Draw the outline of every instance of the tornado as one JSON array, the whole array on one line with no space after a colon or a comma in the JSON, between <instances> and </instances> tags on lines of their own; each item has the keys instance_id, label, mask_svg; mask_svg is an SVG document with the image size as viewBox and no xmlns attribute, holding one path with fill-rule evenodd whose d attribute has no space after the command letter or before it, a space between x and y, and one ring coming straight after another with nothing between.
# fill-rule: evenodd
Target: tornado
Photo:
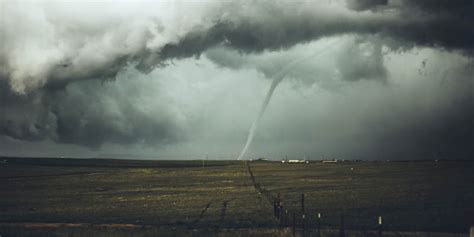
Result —
<instances>
[{"instance_id":1,"label":"tornado","mask_svg":"<svg viewBox=\"0 0 474 237\"><path fill-rule=\"evenodd\" d=\"M246 143L237 159L242 160L246 153L252 142L259 123L265 112L269 104L275 90L280 83L285 77L290 70L291 69L298 64L309 59L317 56L321 54L327 50L331 48L342 40L338 39L326 47L320 50L309 56L294 60L289 63L274 75L272 83L267 93L259 112L258 115L250 127L249 132Z\"/></svg>"},{"instance_id":2,"label":"tornado","mask_svg":"<svg viewBox=\"0 0 474 237\"><path fill-rule=\"evenodd\" d=\"M267 93L264 101L261 107L257 117L252 124L250 128L248 137L245 145L240 154L237 160L241 160L246 153L249 147L253 140L254 135L260 121L268 105L275 90L279 83L283 80L283 75L282 77L276 78L273 80L271 85Z\"/></svg>"}]
</instances>

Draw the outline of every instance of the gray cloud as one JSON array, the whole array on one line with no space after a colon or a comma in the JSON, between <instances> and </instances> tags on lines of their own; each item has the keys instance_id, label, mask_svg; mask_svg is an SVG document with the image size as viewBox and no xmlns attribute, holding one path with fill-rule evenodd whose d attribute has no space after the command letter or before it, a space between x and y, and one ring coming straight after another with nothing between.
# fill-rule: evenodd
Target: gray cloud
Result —
<instances>
[{"instance_id":1,"label":"gray cloud","mask_svg":"<svg viewBox=\"0 0 474 237\"><path fill-rule=\"evenodd\" d=\"M332 93L366 93L357 83L365 85L374 81L390 82L390 87L397 87L397 80L405 77L403 68L394 74L387 64L387 54L415 52L422 46L462 54L472 61L474 30L468 23L473 22L473 1L415 1L343 0L328 2L277 2L271 1L207 2L190 6L162 3L152 5L95 3L86 4L1 2L5 13L0 20L0 113L0 134L19 140L34 141L50 140L60 143L78 144L98 149L106 143L170 146L216 136L235 144L235 136L244 137L248 124L234 118L249 119L257 112L250 108L238 113L227 107L239 108L243 105L232 102L213 110L213 115L207 115L198 108L209 108L201 103L175 104L176 94L182 95L194 90L171 88L156 81L165 81L173 85L172 77L180 73L167 71L173 68L194 78L198 71L217 65L215 70L199 77L196 87L199 92L192 100L212 97L221 98L226 96L206 87L214 85L225 93L230 93L225 85L206 79L214 75L222 76L250 77L252 81L240 82L231 87L243 96L253 82L261 89L267 86L262 78L273 78L277 71L296 60L302 59L285 74L295 92L322 88ZM445 153L471 152L467 147L472 141L472 136L462 128L471 128L472 114L463 109L472 107L472 96L463 89L471 86L472 64L449 73L442 72L449 82L432 93L440 93L441 102L452 101L437 114L427 113L426 118L409 115L418 111L409 106L410 102L422 99L417 97L413 101L393 102L397 106L410 109L397 113L383 110L392 102L382 101L384 97L374 92L370 92L376 102L351 124L350 116L360 104L356 101L344 112L328 109L326 113L349 118L338 122L350 124L352 129L334 134L321 128L328 140L320 142L329 147L339 139L350 150L373 156L368 150L404 150L421 154L437 144L445 142ZM285 134L293 134L291 144L303 137L320 141L322 137L304 132L310 129L297 127L293 123L285 125L270 122L268 130L287 126ZM357 139L351 131L361 124L371 130L359 146L347 139ZM337 129L336 123L327 122L335 118L321 118L309 110L305 119L312 117L331 128ZM204 68L188 66L188 57L197 57L191 62L204 63ZM240 100L258 107L261 97L252 97L248 100ZM407 116L412 123L405 124L396 122L395 116ZM399 90L412 93L425 89L420 83L412 89ZM411 141L404 136L411 131L419 131ZM369 115L380 111L383 117L373 120ZM310 56L322 49L327 50L319 58ZM282 117L292 109L282 105L287 111L275 116ZM236 128L229 129L229 119ZM390 124L379 129L376 124ZM259 139L268 139L260 132ZM378 91L386 84L379 83ZM376 146L371 139L380 141Z\"/></svg>"},{"instance_id":2,"label":"gray cloud","mask_svg":"<svg viewBox=\"0 0 474 237\"><path fill-rule=\"evenodd\" d=\"M80 81L69 84L62 90L52 89L42 90L26 95L19 95L11 92L4 83L0 88L3 92L2 99L0 125L2 134L21 140L37 140L50 139L57 142L83 145L97 149L105 142L124 144L140 143L146 145L167 144L186 140L183 131L185 124L178 118L182 115L171 109L173 105L165 101L153 101L153 105L147 104L142 99L144 93L161 93L154 87L152 92L136 88L141 85L145 88L150 82L140 76L138 72L134 71L121 76L117 81L101 82L97 80ZM158 96L154 99L165 99L167 98ZM132 80L126 76L134 77Z\"/></svg>"},{"instance_id":3,"label":"gray cloud","mask_svg":"<svg viewBox=\"0 0 474 237\"><path fill-rule=\"evenodd\" d=\"M327 157L331 158L392 159L472 159L472 147L474 140L472 129L474 99L472 91L472 63L458 67L448 73L450 80L443 80L442 74L432 67L427 77L418 75L414 66L403 67L405 71L395 71L390 62L391 71L388 78L390 86L366 80L348 84L337 93L319 92L315 95L310 94L304 99L297 99L284 89L277 94L257 136L254 152L272 152L272 157L282 157L286 154L301 157L305 155L315 158ZM313 90L303 89L309 94ZM440 60L433 67L440 66ZM439 69L442 73L446 69Z\"/></svg>"},{"instance_id":4,"label":"gray cloud","mask_svg":"<svg viewBox=\"0 0 474 237\"><path fill-rule=\"evenodd\" d=\"M380 1L359 1L340 2L297 2L293 3L268 1L211 2L193 5L194 9L178 4L157 3L151 7L144 4L123 4L112 5L105 2L90 5L77 3L35 4L9 2L3 3L5 11L0 28L2 35L0 77L8 81L13 91L25 93L46 85L62 86L69 81L94 78L114 78L121 69L132 62L138 70L147 72L164 63L166 59L187 57L200 54L213 45L224 43L243 52L257 52L287 48L297 44L339 34L377 34L388 39L392 48L408 48L418 45L460 50L468 54L472 54L474 33L469 24L473 19L474 3L464 0L444 2L434 1L391 1L378 11L360 11L384 4ZM109 9L102 12L96 9Z\"/></svg>"},{"instance_id":5,"label":"gray cloud","mask_svg":"<svg viewBox=\"0 0 474 237\"><path fill-rule=\"evenodd\" d=\"M472 40L474 32L467 24L474 19L471 13L474 8L472 1L456 1L440 4L424 1L416 3L412 1L393 1L376 11L351 11L342 4L327 4L311 2L300 2L293 4L265 1L246 5L240 2L224 4L220 9L224 13L218 16L216 24L203 31L193 31L183 37L177 44L167 44L161 52L167 57L184 57L198 54L207 48L218 43L225 42L229 45L244 52L286 48L296 44L334 35L351 33L358 34L377 34L383 37L394 39L392 47L412 47L417 45L460 50L470 54L473 48ZM358 10L371 9L384 3L380 1L362 1L349 1L348 6L355 6Z\"/></svg>"},{"instance_id":6,"label":"gray cloud","mask_svg":"<svg viewBox=\"0 0 474 237\"><path fill-rule=\"evenodd\" d=\"M367 39L357 39L345 45L338 56L337 61L337 65L342 78L349 81L355 81L365 79L370 79L379 80L385 83L387 76L387 71L384 65L384 62L382 50L382 45L380 41L376 39L372 39L372 41L367 41Z\"/></svg>"},{"instance_id":7,"label":"gray cloud","mask_svg":"<svg viewBox=\"0 0 474 237\"><path fill-rule=\"evenodd\" d=\"M388 4L388 0L348 0L346 1L348 8L359 11L362 11L372 9L373 9L380 6L384 6Z\"/></svg>"},{"instance_id":8,"label":"gray cloud","mask_svg":"<svg viewBox=\"0 0 474 237\"><path fill-rule=\"evenodd\" d=\"M385 83L387 78L387 72L384 63L381 40L375 37L359 36L344 36L318 41L319 45L311 44L303 44L295 47L287 53L283 53L280 51L273 51L258 53L245 54L231 48L225 46L215 47L210 49L205 52L206 57L213 61L217 65L237 70L245 68L254 68L261 72L268 78L273 79L280 70L286 69L284 77L288 80L307 86L317 83L327 89L334 89L337 83L336 79L340 79L345 81L372 80L376 80Z\"/></svg>"},{"instance_id":9,"label":"gray cloud","mask_svg":"<svg viewBox=\"0 0 474 237\"><path fill-rule=\"evenodd\" d=\"M54 135L50 132L55 130L55 116L49 112L49 101L44 91L36 91L27 95L19 95L11 91L9 87L5 81L0 81L0 115L0 130L2 134L16 138L28 140L39 140L49 136L54 137Z\"/></svg>"},{"instance_id":10,"label":"gray cloud","mask_svg":"<svg viewBox=\"0 0 474 237\"><path fill-rule=\"evenodd\" d=\"M83 82L72 84L62 92L54 95L54 101L58 101L52 109L57 118L57 137L60 142L79 144L96 147L105 142L127 144L133 143L154 144L167 144L184 140L183 129L179 116L168 109L168 105L158 102L153 104L153 108L144 109L139 94L147 91L137 90L129 84L131 79L121 79L119 83L107 82L101 85L98 81Z\"/></svg>"},{"instance_id":11,"label":"gray cloud","mask_svg":"<svg viewBox=\"0 0 474 237\"><path fill-rule=\"evenodd\" d=\"M397 116L398 122L388 117L381 118L384 122L369 120L367 126L371 128L370 136L377 141L372 151L382 154L386 154L396 159L400 157L428 158L435 157L447 159L454 157L465 159L471 159L474 151L474 135L472 131L474 118L474 95L472 91L474 84L472 76L474 71L473 64L464 65L449 73L450 80L443 80L441 76L429 75L434 79L434 83L427 83L417 91L411 89L413 94L399 95L409 97L405 103L411 103L411 109L407 111L402 109Z\"/></svg>"}]
</instances>

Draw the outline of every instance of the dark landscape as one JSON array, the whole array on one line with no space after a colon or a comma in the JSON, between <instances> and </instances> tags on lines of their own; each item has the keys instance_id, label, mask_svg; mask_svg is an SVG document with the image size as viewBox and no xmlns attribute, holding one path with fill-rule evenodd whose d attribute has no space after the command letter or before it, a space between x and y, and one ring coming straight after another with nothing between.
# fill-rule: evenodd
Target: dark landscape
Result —
<instances>
[{"instance_id":1,"label":"dark landscape","mask_svg":"<svg viewBox=\"0 0 474 237\"><path fill-rule=\"evenodd\" d=\"M293 213L298 232L302 227L301 194L304 194L305 226L308 230L317 228L317 213L321 213L321 228L326 229L340 229L340 216L344 215L344 225L347 230L378 230L377 217L383 216L383 231L415 231L449 233L467 233L473 220L474 206L474 191L471 186L474 181L474 163L469 161L367 162L351 162L323 163L316 161L306 164L286 164L268 161L156 161L73 159L7 158L0 168L0 185L2 189L0 199L0 233L17 230L11 226L20 223L57 223L111 225L109 229L133 226L155 228L164 233L168 229L210 231L233 229L282 229L293 226ZM286 212L280 221L273 216L272 201L280 193ZM255 185L249 172L253 173Z\"/></svg>"},{"instance_id":2,"label":"dark landscape","mask_svg":"<svg viewBox=\"0 0 474 237\"><path fill-rule=\"evenodd\" d=\"M86 0L0 0L0 237L366 237L474 237L474 0Z\"/></svg>"}]
</instances>

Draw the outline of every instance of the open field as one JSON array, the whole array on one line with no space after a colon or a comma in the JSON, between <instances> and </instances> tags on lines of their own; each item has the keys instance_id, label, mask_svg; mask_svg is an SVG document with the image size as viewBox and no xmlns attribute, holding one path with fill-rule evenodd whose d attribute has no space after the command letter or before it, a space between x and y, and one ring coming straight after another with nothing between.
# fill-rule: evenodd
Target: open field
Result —
<instances>
[{"instance_id":1,"label":"open field","mask_svg":"<svg viewBox=\"0 0 474 237\"><path fill-rule=\"evenodd\" d=\"M226 226L239 227L252 226L256 223L262 226L271 226L277 224L271 217L271 209L254 190L245 168L242 164L228 166L226 162L214 162L203 168L201 162L196 163L192 162L184 169L183 162L176 162L179 168L170 168L168 162L162 167L158 164L153 167L139 168L124 168L122 164L116 167L110 165L102 167L58 166L56 161L53 166L46 166L50 161L40 164L29 165L25 164L16 164L12 160L7 166L1 167L0 177L3 190L0 199L0 222L61 222L124 223L178 226L198 228L202 226L222 227ZM255 213L261 214L255 219Z\"/></svg>"},{"instance_id":2,"label":"open field","mask_svg":"<svg viewBox=\"0 0 474 237\"><path fill-rule=\"evenodd\" d=\"M319 163L306 165L254 164L252 168L255 178L260 185L274 194L280 192L287 208L291 212L301 213L301 193L305 193L305 210L307 214L307 225L316 225L316 212L322 212L322 225L339 226L341 214L344 214L344 225L352 229L375 229L378 215L383 217L384 228L393 230L463 232L467 230L474 222L474 162L468 162L355 162L348 163L326 164Z\"/></svg>"},{"instance_id":3,"label":"open field","mask_svg":"<svg viewBox=\"0 0 474 237\"><path fill-rule=\"evenodd\" d=\"M290 217L295 212L297 225L301 226L301 210L300 203L301 193L305 194L306 227L314 227L316 212L322 212L322 226L326 228L338 228L342 212L346 228L363 230L376 229L376 219L378 215L383 216L385 230L431 231L465 233L474 222L474 162L353 162L330 164L319 163L286 165L275 162L251 162L250 167L256 182L263 192L255 189L246 163L234 161L206 161L203 166L202 161L150 161L84 160L52 159L19 159L8 159L7 164L0 166L0 223L54 223L131 224L186 229L270 228L277 228L280 223L273 217L272 198L280 192Z\"/></svg>"}]
</instances>

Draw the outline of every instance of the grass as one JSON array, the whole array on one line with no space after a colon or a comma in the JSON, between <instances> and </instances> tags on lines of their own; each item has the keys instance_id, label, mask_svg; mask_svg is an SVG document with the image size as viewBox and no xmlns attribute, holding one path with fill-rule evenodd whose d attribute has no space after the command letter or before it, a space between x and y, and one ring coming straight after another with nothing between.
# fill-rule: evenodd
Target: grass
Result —
<instances>
[{"instance_id":1,"label":"grass","mask_svg":"<svg viewBox=\"0 0 474 237\"><path fill-rule=\"evenodd\" d=\"M7 165L0 166L0 223L21 222L102 223L126 223L190 229L198 228L273 228L279 225L273 217L273 209L266 196L256 191L244 163L235 161L207 161L204 168L201 161L139 161L44 159L18 159L8 159ZM337 227L340 221L340 215L344 212L346 228L361 229L374 229L377 215L382 215L384 219L384 228L396 230L422 230L456 232L466 232L473 222L474 204L474 162L394 162L386 163L366 162L326 164L319 163L291 165L285 165L274 162L252 162L251 166L256 182L272 196L281 193L286 209L300 217L301 210L300 203L301 193L305 193L306 226L314 226L316 213L322 212L322 226ZM301 219L296 222L301 226Z\"/></svg>"},{"instance_id":2,"label":"grass","mask_svg":"<svg viewBox=\"0 0 474 237\"><path fill-rule=\"evenodd\" d=\"M305 208L307 225L315 225L317 212L321 212L323 225L336 227L340 225L341 214L344 214L344 223L347 228L358 229L375 229L377 225L377 216L382 215L385 229L400 230L415 230L465 232L474 221L474 162L468 162L366 162L350 163L325 164L317 163L306 165L261 164L251 165L256 180L273 194L280 193L289 212L301 214L301 193L305 194Z\"/></svg>"},{"instance_id":3,"label":"grass","mask_svg":"<svg viewBox=\"0 0 474 237\"><path fill-rule=\"evenodd\" d=\"M164 162L164 168L155 162L155 167L145 168L129 168L105 166L106 167L60 166L55 161L53 166L47 166L47 162L40 165L9 162L7 166L0 167L0 184L2 191L0 198L0 222L80 222L103 223L131 223L167 226L180 226L192 228L207 227L219 227L274 226L275 222L271 217L271 209L255 191L251 185L245 167L241 164L227 164L223 162L209 162L211 166L199 167L190 165L185 168L178 162L179 168L170 168L170 162ZM260 213L259 217L253 214Z\"/></svg>"}]
</instances>

